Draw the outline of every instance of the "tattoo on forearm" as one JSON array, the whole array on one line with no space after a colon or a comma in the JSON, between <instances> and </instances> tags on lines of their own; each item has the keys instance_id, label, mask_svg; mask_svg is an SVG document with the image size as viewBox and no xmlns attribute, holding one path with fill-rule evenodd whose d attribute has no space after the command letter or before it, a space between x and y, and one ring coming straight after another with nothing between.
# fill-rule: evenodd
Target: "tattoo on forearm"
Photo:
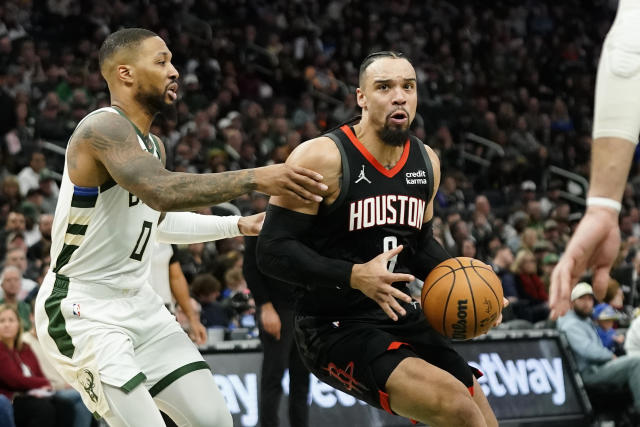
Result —
<instances>
[{"instance_id":1,"label":"tattoo on forearm","mask_svg":"<svg viewBox=\"0 0 640 427\"><path fill-rule=\"evenodd\" d=\"M253 169L211 174L170 174L164 179L154 181L158 191L171 202L171 210L175 210L213 205L231 200L256 188Z\"/></svg>"},{"instance_id":2,"label":"tattoo on forearm","mask_svg":"<svg viewBox=\"0 0 640 427\"><path fill-rule=\"evenodd\" d=\"M80 137L92 146L100 160L117 183L139 197L151 206L164 211L177 210L187 210L212 205L231 200L256 188L254 170L244 170L212 174L171 173L164 168L160 161L141 149L134 131L130 124L110 117L92 121L85 124Z\"/></svg>"}]
</instances>

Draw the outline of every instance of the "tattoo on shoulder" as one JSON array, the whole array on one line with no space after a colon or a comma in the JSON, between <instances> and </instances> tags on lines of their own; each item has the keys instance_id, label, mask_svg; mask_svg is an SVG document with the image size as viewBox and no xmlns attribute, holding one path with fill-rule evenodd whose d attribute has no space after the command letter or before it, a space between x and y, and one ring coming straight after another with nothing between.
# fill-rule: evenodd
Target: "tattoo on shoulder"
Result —
<instances>
[{"instance_id":1,"label":"tattoo on shoulder","mask_svg":"<svg viewBox=\"0 0 640 427\"><path fill-rule=\"evenodd\" d=\"M116 118L110 118L100 117L85 124L81 132L80 137L90 143L93 148L101 151L113 148L113 146L125 142L133 131L132 127L127 123L124 125L115 120Z\"/></svg>"}]
</instances>

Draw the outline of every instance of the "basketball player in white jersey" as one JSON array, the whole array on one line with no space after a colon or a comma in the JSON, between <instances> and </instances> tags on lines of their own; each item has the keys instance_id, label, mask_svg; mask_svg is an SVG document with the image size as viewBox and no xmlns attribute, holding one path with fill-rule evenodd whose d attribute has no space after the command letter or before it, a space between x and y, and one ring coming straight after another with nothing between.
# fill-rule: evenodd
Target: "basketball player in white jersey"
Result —
<instances>
[{"instance_id":1,"label":"basketball player in white jersey","mask_svg":"<svg viewBox=\"0 0 640 427\"><path fill-rule=\"evenodd\" d=\"M578 226L565 252L552 273L550 293L551 318L556 318L565 314L570 307L570 292L588 267L593 271L593 291L600 300L605 295L611 267L620 247L620 234L618 219L621 208L621 201L640 131L640 0L620 0L615 20L604 42L598 69L595 98L590 184L585 215Z\"/></svg>"},{"instance_id":2,"label":"basketball player in white jersey","mask_svg":"<svg viewBox=\"0 0 640 427\"><path fill-rule=\"evenodd\" d=\"M64 378L80 392L88 408L113 426L164 426L158 407L181 426L232 426L231 416L206 364L196 348L148 284L151 240L172 243L200 242L243 234L256 234L261 225L251 218L216 220L209 216L183 212L229 200L252 190L273 194L283 194L311 201L321 200L314 194L326 189L321 176L308 170L281 165L217 174L193 174L171 173L164 168L165 155L162 143L148 132L154 115L175 103L178 73L171 63L171 53L162 39L152 32L141 29L124 29L109 35L102 45L99 55L101 71L109 86L112 106L92 112L80 122L68 144L63 178L52 231L51 268L43 282L36 303L36 320L38 333L48 357Z\"/></svg>"}]
</instances>

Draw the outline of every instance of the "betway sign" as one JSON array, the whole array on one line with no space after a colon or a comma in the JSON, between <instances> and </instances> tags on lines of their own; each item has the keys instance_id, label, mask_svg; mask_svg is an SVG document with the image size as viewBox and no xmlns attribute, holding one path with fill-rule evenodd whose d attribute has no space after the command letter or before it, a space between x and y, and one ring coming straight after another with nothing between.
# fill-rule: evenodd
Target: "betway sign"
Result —
<instances>
[{"instance_id":1,"label":"betway sign","mask_svg":"<svg viewBox=\"0 0 640 427\"><path fill-rule=\"evenodd\" d=\"M585 411L574 377L556 338L524 338L520 339L475 341L455 343L454 347L470 364L485 374L478 380L496 415L501 420L547 416L578 416Z\"/></svg>"},{"instance_id":2,"label":"betway sign","mask_svg":"<svg viewBox=\"0 0 640 427\"><path fill-rule=\"evenodd\" d=\"M502 397L508 394L513 396L535 394L548 396L553 404L557 406L564 404L566 400L562 361L559 356L550 360L542 358L538 359L533 358L513 360L505 360L496 352L482 353L478 355L478 362L469 362L485 374L479 380L484 392L488 396Z\"/></svg>"},{"instance_id":3,"label":"betway sign","mask_svg":"<svg viewBox=\"0 0 640 427\"><path fill-rule=\"evenodd\" d=\"M555 338L477 341L455 343L455 348L475 367L485 374L478 380L499 420L534 419L561 417L580 417L584 410L572 374ZM213 369L216 381L222 392L234 419L234 426L258 426L259 375L262 356L260 352L236 354L209 354L204 357ZM411 426L410 421L371 407L362 402L323 383L312 375L308 400L310 405L310 426L354 427ZM281 427L288 427L286 398L282 398L280 413ZM284 395L288 396L288 377L286 373L283 382Z\"/></svg>"}]
</instances>

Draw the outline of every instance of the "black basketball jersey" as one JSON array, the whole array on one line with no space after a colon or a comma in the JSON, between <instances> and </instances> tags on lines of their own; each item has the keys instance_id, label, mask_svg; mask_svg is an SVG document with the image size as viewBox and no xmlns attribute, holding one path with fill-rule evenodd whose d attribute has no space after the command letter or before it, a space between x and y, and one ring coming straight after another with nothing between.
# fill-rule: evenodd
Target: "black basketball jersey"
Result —
<instances>
[{"instance_id":1,"label":"black basketball jersey","mask_svg":"<svg viewBox=\"0 0 640 427\"><path fill-rule=\"evenodd\" d=\"M342 163L342 173L339 197L329 206L321 205L313 230L305 243L323 256L345 260L355 263L365 263L384 252L400 245L405 246L397 259L388 263L388 269L394 272L410 273L409 261L415 253L419 234L423 223L425 208L431 198L434 185L432 165L422 142L413 136L405 143L403 153L397 164L390 170L385 169L361 143L350 126L344 125L339 129L326 135L334 141L340 152ZM298 310L301 314L334 316L340 318L379 315L387 317L377 303L346 284L337 284L335 289L315 287L306 289L298 302ZM399 283L393 286L406 290L406 283Z\"/></svg>"}]
</instances>

